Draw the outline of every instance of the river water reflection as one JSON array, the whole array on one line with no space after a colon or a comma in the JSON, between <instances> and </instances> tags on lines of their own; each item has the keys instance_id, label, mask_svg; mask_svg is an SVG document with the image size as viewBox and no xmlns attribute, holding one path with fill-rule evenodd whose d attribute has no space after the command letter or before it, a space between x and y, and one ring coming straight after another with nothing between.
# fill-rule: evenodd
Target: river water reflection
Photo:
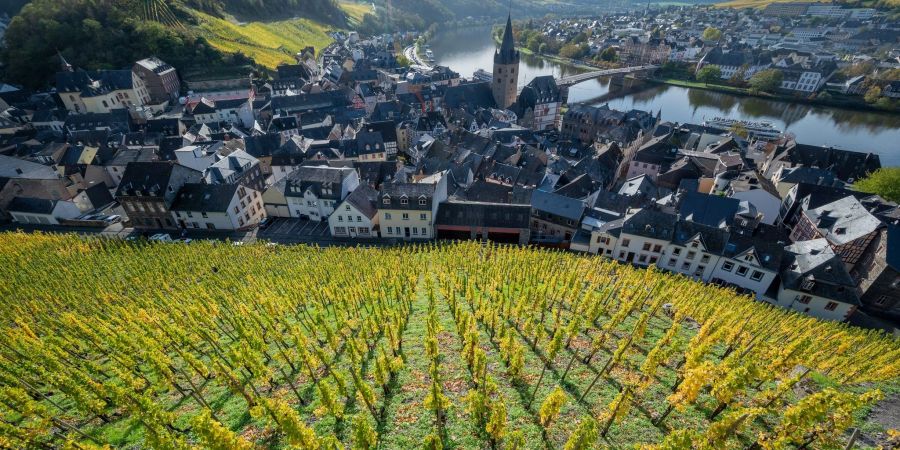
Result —
<instances>
[{"instance_id":1,"label":"river water reflection","mask_svg":"<svg viewBox=\"0 0 900 450\"><path fill-rule=\"evenodd\" d=\"M661 110L663 120L682 122L701 123L705 118L724 117L755 121L766 120L785 131L794 134L799 142L817 145L828 145L858 151L869 151L879 154L884 166L900 166L900 114L861 111L740 96L704 90L664 85L653 85L633 93L619 96L614 95L606 101L612 108L624 110L635 108L655 112ZM445 65L467 77L480 68L491 71L495 44L490 35L490 27L474 27L440 32L429 42L438 64ZM536 76L551 75L558 77L583 72L578 68L529 55L522 55L519 84L523 85ZM599 79L585 82L570 88L569 103L589 101L610 92L609 80Z\"/></svg>"}]
</instances>

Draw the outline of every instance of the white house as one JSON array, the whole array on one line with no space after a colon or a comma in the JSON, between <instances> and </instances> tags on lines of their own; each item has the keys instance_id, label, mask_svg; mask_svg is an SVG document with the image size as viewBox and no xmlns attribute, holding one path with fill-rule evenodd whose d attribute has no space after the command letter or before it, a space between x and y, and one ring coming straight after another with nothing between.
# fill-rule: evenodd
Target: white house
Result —
<instances>
[{"instance_id":1,"label":"white house","mask_svg":"<svg viewBox=\"0 0 900 450\"><path fill-rule=\"evenodd\" d=\"M438 205L447 198L447 177L439 173L439 179L433 176L416 183L384 183L378 197L378 218L381 237L387 238L416 239L434 239L434 219L437 213Z\"/></svg>"},{"instance_id":2,"label":"white house","mask_svg":"<svg viewBox=\"0 0 900 450\"><path fill-rule=\"evenodd\" d=\"M72 219L77 217L82 213L74 201L55 200L27 197L16 197L10 203L6 209L11 216L14 222L25 224L59 224L59 219Z\"/></svg>"},{"instance_id":3,"label":"white house","mask_svg":"<svg viewBox=\"0 0 900 450\"><path fill-rule=\"evenodd\" d=\"M290 217L301 218L317 221L321 221L329 217L337 205L359 186L359 178L357 172L351 168L341 168L322 166L301 166L286 177L283 191L286 204Z\"/></svg>"},{"instance_id":4,"label":"white house","mask_svg":"<svg viewBox=\"0 0 900 450\"><path fill-rule=\"evenodd\" d=\"M826 239L817 239L797 242L785 248L789 263L781 273L781 282L775 303L780 306L793 309L822 319L842 321L850 317L860 304L853 280L845 268L839 256L835 254Z\"/></svg>"},{"instance_id":5,"label":"white house","mask_svg":"<svg viewBox=\"0 0 900 450\"><path fill-rule=\"evenodd\" d=\"M179 191L170 209L174 221L180 228L218 230L235 230L245 228L256 224L266 216L261 193L257 190L237 184L219 184L187 183Z\"/></svg>"},{"instance_id":6,"label":"white house","mask_svg":"<svg viewBox=\"0 0 900 450\"><path fill-rule=\"evenodd\" d=\"M366 184L361 184L342 201L328 219L331 235L335 237L346 237L353 238L378 237L378 215L377 204L378 192Z\"/></svg>"},{"instance_id":7,"label":"white house","mask_svg":"<svg viewBox=\"0 0 900 450\"><path fill-rule=\"evenodd\" d=\"M177 162L181 165L198 171L203 172L212 165L219 159L218 153L222 148L224 144L220 141L205 143L200 143L196 145L191 145L183 147L174 151Z\"/></svg>"}]
</instances>

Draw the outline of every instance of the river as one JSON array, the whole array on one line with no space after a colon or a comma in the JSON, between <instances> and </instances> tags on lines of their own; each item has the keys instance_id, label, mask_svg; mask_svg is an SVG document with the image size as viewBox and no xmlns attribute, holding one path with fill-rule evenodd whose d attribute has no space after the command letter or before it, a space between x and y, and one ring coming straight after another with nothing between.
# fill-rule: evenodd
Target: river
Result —
<instances>
[{"instance_id":1,"label":"river","mask_svg":"<svg viewBox=\"0 0 900 450\"><path fill-rule=\"evenodd\" d=\"M740 96L704 90L665 85L651 85L646 88L626 95L614 96L607 100L611 108L622 110L634 108L654 112L661 111L662 120L684 123L702 123L704 118L725 117L754 121L767 120L782 130L796 135L798 142L815 145L830 146L851 150L873 152L879 154L883 166L900 166L900 114L872 112ZM486 26L443 31L434 36L429 43L438 64L447 66L466 77L471 77L473 72L480 68L490 71L493 63L493 55L496 45L490 34L491 28ZM562 76L583 72L583 69L529 55L522 55L519 84L524 85L533 77L545 75ZM569 93L569 103L584 102L609 93L609 79L599 79L585 82L572 87Z\"/></svg>"}]
</instances>

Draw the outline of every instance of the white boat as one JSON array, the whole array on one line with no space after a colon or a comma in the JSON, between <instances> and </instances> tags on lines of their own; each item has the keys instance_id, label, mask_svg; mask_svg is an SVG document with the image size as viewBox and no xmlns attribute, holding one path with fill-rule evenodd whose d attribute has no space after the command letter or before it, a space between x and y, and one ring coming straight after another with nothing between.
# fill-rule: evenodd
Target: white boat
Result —
<instances>
[{"instance_id":1,"label":"white boat","mask_svg":"<svg viewBox=\"0 0 900 450\"><path fill-rule=\"evenodd\" d=\"M702 123L708 127L724 131L731 131L737 128L742 128L748 131L749 137L754 137L758 139L771 140L782 137L782 132L770 122L766 121L750 121L728 118L716 117L705 121Z\"/></svg>"},{"instance_id":2,"label":"white boat","mask_svg":"<svg viewBox=\"0 0 900 450\"><path fill-rule=\"evenodd\" d=\"M487 82L492 82L492 74L483 69L477 69L473 74L473 79L478 81Z\"/></svg>"}]
</instances>

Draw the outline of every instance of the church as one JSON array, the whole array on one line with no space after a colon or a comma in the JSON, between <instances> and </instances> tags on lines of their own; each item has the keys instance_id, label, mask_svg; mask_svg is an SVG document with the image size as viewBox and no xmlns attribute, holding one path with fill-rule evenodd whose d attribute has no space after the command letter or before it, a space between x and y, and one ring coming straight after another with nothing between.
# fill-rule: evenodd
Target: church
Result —
<instances>
[{"instance_id":1,"label":"church","mask_svg":"<svg viewBox=\"0 0 900 450\"><path fill-rule=\"evenodd\" d=\"M492 87L492 91L495 102L499 108L506 109L513 105L516 101L517 93L517 82L519 71L520 53L516 50L513 34L511 19L511 15L508 17L500 48L495 52L494 57Z\"/></svg>"}]
</instances>

